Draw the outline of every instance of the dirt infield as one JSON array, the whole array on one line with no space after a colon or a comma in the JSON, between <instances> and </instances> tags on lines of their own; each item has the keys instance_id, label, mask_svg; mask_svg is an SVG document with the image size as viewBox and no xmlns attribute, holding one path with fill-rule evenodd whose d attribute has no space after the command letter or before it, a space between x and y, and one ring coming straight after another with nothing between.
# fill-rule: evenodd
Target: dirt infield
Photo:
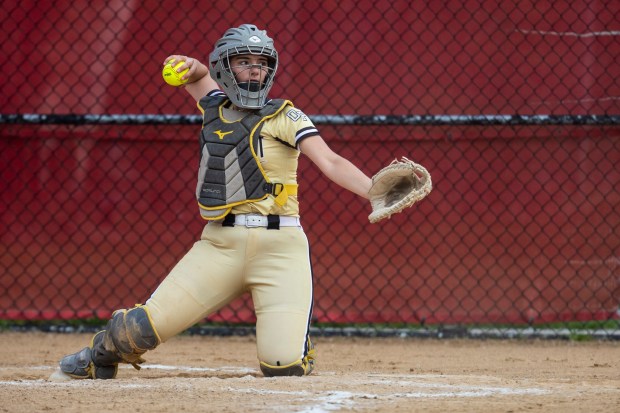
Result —
<instances>
[{"instance_id":1,"label":"dirt infield","mask_svg":"<svg viewBox=\"0 0 620 413\"><path fill-rule=\"evenodd\" d=\"M110 381L75 380L64 382L47 381L61 355L78 350L88 342L92 335L0 332L0 412L73 412L96 411L127 412L336 412L444 412L448 411L471 412L565 412L569 411L620 412L620 342L586 343L547 341L503 341L331 338L317 338L318 366L310 377L263 378L257 367L254 337L234 337L230 338L183 336L172 339L147 355L147 362L139 372L128 366L121 366L118 379Z\"/></svg>"}]
</instances>

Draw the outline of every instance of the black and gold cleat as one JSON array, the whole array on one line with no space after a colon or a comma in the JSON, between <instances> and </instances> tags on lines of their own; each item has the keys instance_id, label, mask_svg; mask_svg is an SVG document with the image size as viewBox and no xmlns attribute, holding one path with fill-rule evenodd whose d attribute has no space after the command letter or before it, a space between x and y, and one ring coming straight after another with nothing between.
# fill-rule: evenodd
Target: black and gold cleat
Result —
<instances>
[{"instance_id":1,"label":"black and gold cleat","mask_svg":"<svg viewBox=\"0 0 620 413\"><path fill-rule=\"evenodd\" d=\"M86 347L76 353L65 356L60 362L60 371L71 378L78 379L112 379L116 377L118 367L118 363L121 359L110 352L106 351L102 345L105 331L101 331L94 336L90 347Z\"/></svg>"},{"instance_id":2,"label":"black and gold cleat","mask_svg":"<svg viewBox=\"0 0 620 413\"><path fill-rule=\"evenodd\" d=\"M91 348L87 347L78 352L64 357L60 362L60 371L72 378L79 379L96 379L113 379L116 375L117 366L113 366L99 367L95 366L92 360L92 352Z\"/></svg>"}]
</instances>

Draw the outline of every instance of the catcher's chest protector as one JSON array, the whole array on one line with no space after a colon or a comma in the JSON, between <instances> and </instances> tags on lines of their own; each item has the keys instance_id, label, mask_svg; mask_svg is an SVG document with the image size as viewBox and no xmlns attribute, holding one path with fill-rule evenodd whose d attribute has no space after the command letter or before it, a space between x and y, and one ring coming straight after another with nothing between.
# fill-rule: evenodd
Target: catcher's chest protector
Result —
<instances>
[{"instance_id":1,"label":"catcher's chest protector","mask_svg":"<svg viewBox=\"0 0 620 413\"><path fill-rule=\"evenodd\" d=\"M200 136L201 155L196 194L202 217L208 220L221 219L236 205L262 200L274 191L260 164L256 152L261 129L264 121L276 115L290 102L279 99L270 101L260 111L250 112L239 121L231 122L222 119L221 110L228 100L226 97L211 97L198 102L203 111L203 126Z\"/></svg>"}]
</instances>

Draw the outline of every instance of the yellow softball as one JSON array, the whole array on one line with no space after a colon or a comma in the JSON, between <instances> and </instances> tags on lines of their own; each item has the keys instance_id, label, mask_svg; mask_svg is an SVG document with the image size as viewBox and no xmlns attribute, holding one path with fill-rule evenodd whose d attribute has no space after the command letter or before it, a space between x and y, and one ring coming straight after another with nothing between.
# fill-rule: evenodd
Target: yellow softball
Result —
<instances>
[{"instance_id":1,"label":"yellow softball","mask_svg":"<svg viewBox=\"0 0 620 413\"><path fill-rule=\"evenodd\" d=\"M163 68L162 73L163 78L167 84L174 86L179 86L186 83L188 79L180 79L190 69L186 69L181 72L177 72L177 69L184 64L184 62L180 62L173 66L171 65L176 61L172 60L165 64Z\"/></svg>"}]
</instances>

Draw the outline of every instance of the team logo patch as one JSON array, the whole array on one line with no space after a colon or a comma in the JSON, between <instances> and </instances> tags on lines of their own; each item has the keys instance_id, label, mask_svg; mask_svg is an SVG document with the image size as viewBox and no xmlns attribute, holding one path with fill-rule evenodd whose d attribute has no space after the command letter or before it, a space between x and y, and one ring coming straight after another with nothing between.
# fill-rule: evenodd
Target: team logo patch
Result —
<instances>
[{"instance_id":1,"label":"team logo patch","mask_svg":"<svg viewBox=\"0 0 620 413\"><path fill-rule=\"evenodd\" d=\"M256 43L260 43L261 41L261 39L257 36L253 35L255 36L251 36L248 40L251 42Z\"/></svg>"},{"instance_id":2,"label":"team logo patch","mask_svg":"<svg viewBox=\"0 0 620 413\"><path fill-rule=\"evenodd\" d=\"M304 121L309 121L309 119L302 111L293 108L289 110L286 114L286 116L290 118L291 120L295 122L301 119Z\"/></svg>"},{"instance_id":3,"label":"team logo patch","mask_svg":"<svg viewBox=\"0 0 620 413\"><path fill-rule=\"evenodd\" d=\"M232 133L234 131L222 132L221 130L217 130L213 132L218 136L220 140L223 140L224 136L225 136Z\"/></svg>"},{"instance_id":4,"label":"team logo patch","mask_svg":"<svg viewBox=\"0 0 620 413\"><path fill-rule=\"evenodd\" d=\"M300 119L301 115L301 114L298 110L294 109L290 109L286 114L286 116L290 118L291 120L296 121Z\"/></svg>"}]
</instances>

